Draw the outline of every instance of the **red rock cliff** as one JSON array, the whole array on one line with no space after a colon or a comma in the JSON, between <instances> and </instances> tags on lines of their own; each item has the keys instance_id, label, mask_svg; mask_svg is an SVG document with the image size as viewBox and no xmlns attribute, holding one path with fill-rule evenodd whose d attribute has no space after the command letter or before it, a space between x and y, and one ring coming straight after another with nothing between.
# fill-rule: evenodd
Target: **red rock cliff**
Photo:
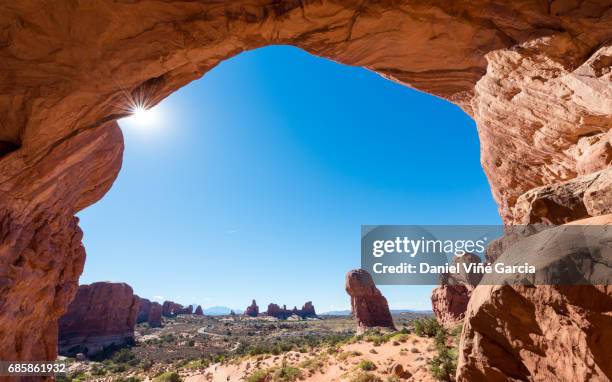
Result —
<instances>
[{"instance_id":1,"label":"red rock cliff","mask_svg":"<svg viewBox=\"0 0 612 382\"><path fill-rule=\"evenodd\" d=\"M70 355L80 352L91 355L110 345L119 345L131 343L134 339L134 328L139 304L138 297L134 295L131 287L124 283L97 282L92 284L79 286L75 299L70 304L66 314L59 321L59 343L60 353Z\"/></svg>"}]
</instances>

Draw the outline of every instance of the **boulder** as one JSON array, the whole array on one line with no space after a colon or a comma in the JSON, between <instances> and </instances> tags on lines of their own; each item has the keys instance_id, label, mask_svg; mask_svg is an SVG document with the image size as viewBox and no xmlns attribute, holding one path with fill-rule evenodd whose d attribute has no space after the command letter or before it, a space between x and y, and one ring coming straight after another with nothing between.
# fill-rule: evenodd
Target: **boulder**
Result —
<instances>
[{"instance_id":1,"label":"boulder","mask_svg":"<svg viewBox=\"0 0 612 382\"><path fill-rule=\"evenodd\" d=\"M134 343L134 331L139 303L138 298L134 295L131 287L124 283L97 282L92 284L79 286L76 296L70 305L67 312L59 321L59 348L60 354L73 356L77 353L83 353L90 356L109 346L120 346Z\"/></svg>"},{"instance_id":2,"label":"boulder","mask_svg":"<svg viewBox=\"0 0 612 382\"><path fill-rule=\"evenodd\" d=\"M360 330L379 327L395 329L386 298L381 293L376 287L370 274L366 271L361 269L356 269L348 272L346 276L345 288L351 299L351 303L352 313Z\"/></svg>"},{"instance_id":3,"label":"boulder","mask_svg":"<svg viewBox=\"0 0 612 382\"><path fill-rule=\"evenodd\" d=\"M608 350L612 339L612 279L612 263L609 243L612 239L612 227L602 227L584 237L574 231L590 225L612 224L612 214L574 222L573 224L550 228L514 243L497 259L500 264L520 264L528 260L536 266L536 275L491 276L487 274L472 293L465 317L456 379L461 382L522 380L537 381L608 381L612 375L612 353ZM551 284L565 270L565 277L573 277L583 285Z\"/></svg>"}]
</instances>

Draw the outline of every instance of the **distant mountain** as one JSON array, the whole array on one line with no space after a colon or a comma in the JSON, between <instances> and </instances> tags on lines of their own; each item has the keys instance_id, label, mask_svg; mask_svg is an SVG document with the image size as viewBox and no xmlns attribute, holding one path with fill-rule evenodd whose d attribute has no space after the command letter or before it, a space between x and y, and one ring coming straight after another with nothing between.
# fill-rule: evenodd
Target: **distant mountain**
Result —
<instances>
[{"instance_id":1,"label":"distant mountain","mask_svg":"<svg viewBox=\"0 0 612 382\"><path fill-rule=\"evenodd\" d=\"M332 311L321 313L319 315L338 316L346 316L351 314L351 311L349 310L339 310L337 311Z\"/></svg>"},{"instance_id":2,"label":"distant mountain","mask_svg":"<svg viewBox=\"0 0 612 382\"><path fill-rule=\"evenodd\" d=\"M422 310L402 309L391 309L390 311L392 314L411 313L432 314L433 312L430 310ZM341 310L337 311L332 311L321 313L319 314L321 315L336 316L346 316L351 315L351 311L349 310Z\"/></svg>"},{"instance_id":3,"label":"distant mountain","mask_svg":"<svg viewBox=\"0 0 612 382\"><path fill-rule=\"evenodd\" d=\"M229 315L232 310L237 314L242 314L244 310L238 309L233 309L228 307L222 306L212 306L214 307L205 308L203 311L205 315L215 316L220 315Z\"/></svg>"}]
</instances>

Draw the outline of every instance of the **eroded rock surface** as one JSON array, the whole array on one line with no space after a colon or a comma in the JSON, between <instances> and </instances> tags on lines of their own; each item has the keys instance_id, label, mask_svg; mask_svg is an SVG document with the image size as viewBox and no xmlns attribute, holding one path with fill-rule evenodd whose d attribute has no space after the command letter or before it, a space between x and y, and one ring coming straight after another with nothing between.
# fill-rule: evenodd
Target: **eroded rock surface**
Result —
<instances>
[{"instance_id":1,"label":"eroded rock surface","mask_svg":"<svg viewBox=\"0 0 612 382\"><path fill-rule=\"evenodd\" d=\"M612 337L612 286L612 264L609 243L612 236L612 226L587 240L581 240L567 225L548 229L512 244L497 260L506 264L521 263L530 258L539 270L534 277L520 276L521 280L527 278L530 285L518 285L506 276L508 282L486 275L473 292L468 307L461 342L461 349L457 374L458 381L497 381L518 380L541 381L608 381L612 375L612 354L608 350ZM600 285L544 285L557 277L559 270L574 265L596 280L599 276L608 279ZM573 227L592 224L612 224L612 215L577 221ZM570 276L578 277L578 272L570 272ZM555 268L554 263L563 265Z\"/></svg>"},{"instance_id":2,"label":"eroded rock surface","mask_svg":"<svg viewBox=\"0 0 612 382\"><path fill-rule=\"evenodd\" d=\"M70 304L66 314L59 319L59 348L61 354L70 355L81 353L92 355L110 345L120 345L134 343L134 331L139 305L138 297L134 295L131 287L124 283L97 282L92 284L79 286L75 299Z\"/></svg>"},{"instance_id":3,"label":"eroded rock surface","mask_svg":"<svg viewBox=\"0 0 612 382\"><path fill-rule=\"evenodd\" d=\"M558 225L590 217L604 215L612 213L612 167L604 170L576 178L569 181L533 189L519 197L514 210L514 223L518 225L543 224Z\"/></svg>"},{"instance_id":4,"label":"eroded rock surface","mask_svg":"<svg viewBox=\"0 0 612 382\"><path fill-rule=\"evenodd\" d=\"M204 315L202 307L199 305L198 305L195 310L194 313L195 315L202 316Z\"/></svg>"},{"instance_id":5,"label":"eroded rock surface","mask_svg":"<svg viewBox=\"0 0 612 382\"><path fill-rule=\"evenodd\" d=\"M375 285L371 276L367 271L360 269L348 271L346 277L345 288L351 299L351 311L361 331L369 328L394 328L394 324L391 315L386 298L382 294Z\"/></svg>"}]
</instances>

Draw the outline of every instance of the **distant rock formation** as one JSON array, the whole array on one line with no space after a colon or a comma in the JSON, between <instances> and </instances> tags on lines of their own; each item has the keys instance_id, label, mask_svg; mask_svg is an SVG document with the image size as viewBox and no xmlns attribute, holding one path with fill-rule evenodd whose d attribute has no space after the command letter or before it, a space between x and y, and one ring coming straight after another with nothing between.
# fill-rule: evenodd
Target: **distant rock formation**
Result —
<instances>
[{"instance_id":1,"label":"distant rock formation","mask_svg":"<svg viewBox=\"0 0 612 382\"><path fill-rule=\"evenodd\" d=\"M269 304L267 310L265 314L269 316L275 317L283 320L288 318L293 315L297 315L301 318L316 318L317 316L312 302L308 301L304 305L302 309L298 309L295 307L292 309L287 309L286 304L281 308L279 305L272 303Z\"/></svg>"},{"instance_id":2,"label":"distant rock formation","mask_svg":"<svg viewBox=\"0 0 612 382\"><path fill-rule=\"evenodd\" d=\"M177 315L183 309L183 305L170 301L164 301L162 308L162 315L165 317L172 317Z\"/></svg>"},{"instance_id":3,"label":"distant rock formation","mask_svg":"<svg viewBox=\"0 0 612 382\"><path fill-rule=\"evenodd\" d=\"M195 310L194 314L199 316L203 316L204 315L202 307L199 304Z\"/></svg>"},{"instance_id":4,"label":"distant rock formation","mask_svg":"<svg viewBox=\"0 0 612 382\"><path fill-rule=\"evenodd\" d=\"M444 274L441 278L441 285L435 288L432 292L431 298L433 311L438 321L447 328L451 328L458 324L464 317L472 291L479 282L482 277L482 273L467 274L461 264L466 263L480 263L481 259L475 254L467 253L460 257L455 257L453 261L454 265L459 265L459 274Z\"/></svg>"},{"instance_id":5,"label":"distant rock formation","mask_svg":"<svg viewBox=\"0 0 612 382\"><path fill-rule=\"evenodd\" d=\"M259 313L259 308L257 304L255 299L253 299L251 305L247 307L245 311L245 315L252 317L257 317Z\"/></svg>"},{"instance_id":6,"label":"distant rock formation","mask_svg":"<svg viewBox=\"0 0 612 382\"><path fill-rule=\"evenodd\" d=\"M176 315L180 315L193 314L193 305L189 305L180 309L176 312Z\"/></svg>"},{"instance_id":7,"label":"distant rock formation","mask_svg":"<svg viewBox=\"0 0 612 382\"><path fill-rule=\"evenodd\" d=\"M145 298L141 298L137 296L136 297L138 298L139 302L139 309L137 317L137 323L147 322L148 320L149 315L151 306L151 301Z\"/></svg>"},{"instance_id":8,"label":"distant rock formation","mask_svg":"<svg viewBox=\"0 0 612 382\"><path fill-rule=\"evenodd\" d=\"M59 321L59 353L65 355L74 355L79 352L90 356L111 345L120 346L134 342L134 329L139 307L138 297L134 295L131 287L124 283L97 282L92 284L79 286L76 296L70 305L67 312Z\"/></svg>"},{"instance_id":9,"label":"distant rock formation","mask_svg":"<svg viewBox=\"0 0 612 382\"><path fill-rule=\"evenodd\" d=\"M381 293L376 287L371 276L367 271L361 269L357 269L348 272L346 276L345 290L351 297L351 309L360 330L364 330L368 328L382 327L385 328L395 328L393 322L386 298Z\"/></svg>"},{"instance_id":10,"label":"distant rock formation","mask_svg":"<svg viewBox=\"0 0 612 382\"><path fill-rule=\"evenodd\" d=\"M316 311L314 306L311 301L307 301L303 306L301 310L301 316L305 318L308 317L317 317Z\"/></svg>"},{"instance_id":11,"label":"distant rock formation","mask_svg":"<svg viewBox=\"0 0 612 382\"><path fill-rule=\"evenodd\" d=\"M148 322L150 327L161 327L162 325L162 305L156 302L152 302L150 308L148 318Z\"/></svg>"}]
</instances>

